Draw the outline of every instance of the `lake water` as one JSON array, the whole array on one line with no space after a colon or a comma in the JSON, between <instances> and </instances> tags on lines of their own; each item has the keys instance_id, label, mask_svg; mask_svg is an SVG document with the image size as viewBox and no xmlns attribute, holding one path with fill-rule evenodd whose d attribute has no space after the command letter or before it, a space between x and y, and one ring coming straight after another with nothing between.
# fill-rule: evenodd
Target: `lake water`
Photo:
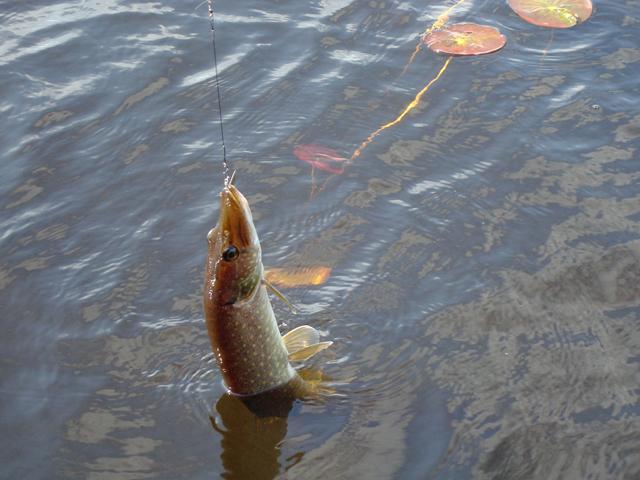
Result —
<instances>
[{"instance_id":1,"label":"lake water","mask_svg":"<svg viewBox=\"0 0 640 480\"><path fill-rule=\"evenodd\" d=\"M446 58L423 49L405 74L400 75L421 34L452 2L345 0L216 2L217 45L228 157L239 187L251 203L267 267L330 266L332 276L322 285L283 290L302 312L294 316L277 298L272 301L283 330L310 323L336 344L309 364L324 375L333 392L319 399L284 405L279 415L258 415L225 392L204 328L201 298L207 232L216 221L223 177L207 3L176 1L0 1L0 130L1 148L0 205L1 404L0 477L10 479L333 479L640 479L640 81L640 0L596 0L593 17L573 29L552 31L524 23L501 1L467 0L453 10L450 22L471 21L496 26L509 38L504 50L488 56L455 59L403 122L382 132L340 176L315 170L292 154L297 144L319 144L348 157L371 132L393 119L441 69Z\"/></svg>"}]
</instances>

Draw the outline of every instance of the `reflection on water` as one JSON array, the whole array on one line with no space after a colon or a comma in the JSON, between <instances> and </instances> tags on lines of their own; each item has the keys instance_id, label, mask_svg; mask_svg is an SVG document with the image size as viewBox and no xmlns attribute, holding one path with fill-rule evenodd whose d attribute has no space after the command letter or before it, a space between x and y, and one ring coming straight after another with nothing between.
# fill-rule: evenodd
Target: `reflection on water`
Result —
<instances>
[{"instance_id":1,"label":"reflection on water","mask_svg":"<svg viewBox=\"0 0 640 480\"><path fill-rule=\"evenodd\" d=\"M381 133L341 174L315 172L293 153L297 145L319 145L346 157L374 130L395 117L442 66L445 59L422 49L404 75L400 75L421 33L453 4L356 0L308 2L221 2L217 36L229 159L252 206L266 266L292 270L321 265L331 271L326 283L284 291L302 313L294 317L279 301L273 304L284 331L310 323L337 343L309 368L321 368L334 392L317 401L284 396L275 402L227 396L212 356L202 319L201 290L207 230L215 217L222 175L206 4L160 3L14 2L0 9L6 32L0 74L0 132L3 147L0 183L0 302L4 312L0 373L2 478L142 479L147 478L344 478L631 479L640 476L639 341L640 210L637 157L640 140L638 93L640 14L636 0L597 2L594 15L578 27L553 33L525 24L504 4L468 0L451 12L449 22L472 21L498 27L509 39L503 52L479 59L456 59L401 123ZM308 199L314 179L323 188Z\"/></svg>"},{"instance_id":2,"label":"reflection on water","mask_svg":"<svg viewBox=\"0 0 640 480\"><path fill-rule=\"evenodd\" d=\"M221 459L225 472L222 477L232 479L268 479L275 478L283 471L280 458L280 446L287 433L287 418L296 398L295 386L289 384L264 394L251 397L240 397L226 393L216 403L215 409L221 420L221 426L216 425L216 419L212 417L212 424L221 436Z\"/></svg>"}]
</instances>

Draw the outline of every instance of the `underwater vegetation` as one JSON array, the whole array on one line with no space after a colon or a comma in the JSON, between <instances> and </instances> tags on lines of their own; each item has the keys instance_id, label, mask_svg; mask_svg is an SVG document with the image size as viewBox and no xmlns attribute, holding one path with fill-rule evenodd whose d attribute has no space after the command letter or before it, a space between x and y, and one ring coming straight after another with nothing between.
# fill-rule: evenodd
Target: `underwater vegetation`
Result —
<instances>
[{"instance_id":1,"label":"underwater vegetation","mask_svg":"<svg viewBox=\"0 0 640 480\"><path fill-rule=\"evenodd\" d=\"M317 169L335 174L340 174L344 173L344 163L347 159L341 156L334 150L323 146L311 144L299 145L294 148L293 153L299 159L311 165L312 169Z\"/></svg>"},{"instance_id":2,"label":"underwater vegetation","mask_svg":"<svg viewBox=\"0 0 640 480\"><path fill-rule=\"evenodd\" d=\"M274 267L268 268L265 271L266 280L272 284L283 287L290 288L305 286L316 286L325 283L328 279L331 273L331 268L327 266L311 266L307 267L283 268Z\"/></svg>"},{"instance_id":3,"label":"underwater vegetation","mask_svg":"<svg viewBox=\"0 0 640 480\"><path fill-rule=\"evenodd\" d=\"M435 53L447 55L445 62L433 79L427 83L403 109L395 119L378 127L354 150L348 161L334 150L317 144L296 145L293 152L296 157L312 166L312 194L316 191L314 174L316 169L335 175L343 174L349 166L377 136L387 129L397 125L414 109L433 84L441 78L450 64L454 56L475 56L496 53L507 44L507 38L495 27L468 22L447 25L452 12L466 0L459 0L447 9L420 35L420 40L416 46L400 76L405 74L424 45ZM593 9L592 0L506 0L509 7L523 20L533 25L550 28L570 28L583 22L591 16Z\"/></svg>"}]
</instances>

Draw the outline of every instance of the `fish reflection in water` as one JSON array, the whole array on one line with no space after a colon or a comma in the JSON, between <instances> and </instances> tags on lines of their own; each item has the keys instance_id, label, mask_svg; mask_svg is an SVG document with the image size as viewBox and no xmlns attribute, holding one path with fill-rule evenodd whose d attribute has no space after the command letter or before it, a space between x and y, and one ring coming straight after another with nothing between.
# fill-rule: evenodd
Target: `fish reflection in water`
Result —
<instances>
[{"instance_id":1,"label":"fish reflection in water","mask_svg":"<svg viewBox=\"0 0 640 480\"><path fill-rule=\"evenodd\" d=\"M293 455L285 460L288 464L284 466L280 457L282 443L288 432L288 417L295 403L310 393L310 386L314 384L312 376L323 377L319 372L301 370L299 374L286 384L256 395L242 396L226 393L218 400L215 406L217 417L210 416L212 426L221 436L221 458L224 471L221 477L229 479L275 479L282 471L296 464L301 457L297 455ZM316 390L313 394L318 399Z\"/></svg>"}]
</instances>

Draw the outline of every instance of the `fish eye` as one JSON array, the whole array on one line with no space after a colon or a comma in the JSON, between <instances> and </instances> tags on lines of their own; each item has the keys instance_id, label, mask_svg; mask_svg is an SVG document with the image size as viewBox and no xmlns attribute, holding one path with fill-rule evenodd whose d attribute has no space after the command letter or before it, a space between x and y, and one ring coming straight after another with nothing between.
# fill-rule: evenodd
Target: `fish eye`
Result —
<instances>
[{"instance_id":1,"label":"fish eye","mask_svg":"<svg viewBox=\"0 0 640 480\"><path fill-rule=\"evenodd\" d=\"M228 261L232 261L236 259L239 255L239 250L234 245L230 245L229 247L225 249L222 255L223 260Z\"/></svg>"}]
</instances>

